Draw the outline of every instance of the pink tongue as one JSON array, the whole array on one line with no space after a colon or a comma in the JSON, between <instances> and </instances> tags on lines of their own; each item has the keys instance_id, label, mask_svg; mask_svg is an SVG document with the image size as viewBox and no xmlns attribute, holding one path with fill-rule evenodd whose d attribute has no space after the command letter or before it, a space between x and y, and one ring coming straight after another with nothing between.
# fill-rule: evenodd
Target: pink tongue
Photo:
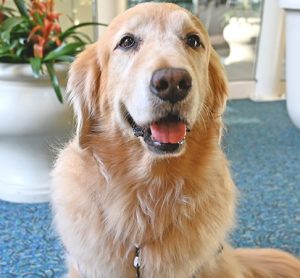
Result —
<instances>
[{"instance_id":1,"label":"pink tongue","mask_svg":"<svg viewBox=\"0 0 300 278\"><path fill-rule=\"evenodd\" d=\"M172 143L174 144L179 142L183 140L186 134L186 127L185 123L181 122L161 122L159 123L154 123L150 125L151 132L152 134L152 138L156 141L160 142L161 143Z\"/></svg>"}]
</instances>

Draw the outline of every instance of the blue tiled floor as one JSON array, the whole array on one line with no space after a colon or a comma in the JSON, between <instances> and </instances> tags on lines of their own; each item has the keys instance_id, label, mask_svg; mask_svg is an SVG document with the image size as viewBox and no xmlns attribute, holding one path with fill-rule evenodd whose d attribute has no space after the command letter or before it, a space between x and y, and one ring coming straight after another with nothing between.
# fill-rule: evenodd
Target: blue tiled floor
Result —
<instances>
[{"instance_id":1,"label":"blue tiled floor","mask_svg":"<svg viewBox=\"0 0 300 278\"><path fill-rule=\"evenodd\" d=\"M227 128L224 139L223 146L231 162L233 176L240 191L240 199L237 214L237 227L232 235L232 241L235 246L247 246L278 247L300 256L300 131L293 127L287 115L284 102L255 103L247 100L229 102L225 120ZM61 277L64 272L64 257L62 248L51 226L51 212L48 204L29 205L15 204L0 201L0 277L6 278L13 277Z\"/></svg>"},{"instance_id":2,"label":"blue tiled floor","mask_svg":"<svg viewBox=\"0 0 300 278\"><path fill-rule=\"evenodd\" d=\"M300 256L300 131L292 125L287 114L284 101L276 102L256 103L249 101L232 101L228 106L226 117L227 132L224 139L224 148L232 164L232 171L234 179L241 193L238 211L238 225L232 238L235 245L242 246L249 246L276 247L284 249Z\"/></svg>"}]
</instances>

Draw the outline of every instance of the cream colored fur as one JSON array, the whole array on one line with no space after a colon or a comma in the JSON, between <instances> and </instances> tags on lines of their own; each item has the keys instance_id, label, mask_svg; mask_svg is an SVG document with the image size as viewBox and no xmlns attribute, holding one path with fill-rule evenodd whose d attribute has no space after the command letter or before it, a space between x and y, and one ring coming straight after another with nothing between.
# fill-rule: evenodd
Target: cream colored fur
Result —
<instances>
[{"instance_id":1,"label":"cream colored fur","mask_svg":"<svg viewBox=\"0 0 300 278\"><path fill-rule=\"evenodd\" d=\"M69 277L108 278L121 277L127 278L136 277L133 262L136 244L141 248L141 277L169 278L208 277L240 278L261 277L300 277L300 263L296 258L277 250L234 250L226 243L228 234L233 227L236 195L227 160L219 144L223 127L221 118L227 95L227 86L223 71L218 59L210 44L208 36L201 23L189 13L176 5L151 3L139 5L115 19L102 39L82 52L72 66L68 86L77 116L78 126L76 136L60 153L53 171L52 201L56 226L69 257ZM188 99L171 107L188 117L191 130L187 135L184 149L177 155L157 155L148 150L142 139L134 136L131 128L122 115L121 102L139 125L150 121L165 109L171 109L169 104L153 101L149 94L149 80L154 70L166 66L186 68L193 78L193 87ZM141 46L134 53L119 50L116 46L125 32L137 34L142 40ZM205 46L198 50L188 49L182 39L188 32L197 32ZM220 244L224 246L223 252L219 253Z\"/></svg>"}]
</instances>

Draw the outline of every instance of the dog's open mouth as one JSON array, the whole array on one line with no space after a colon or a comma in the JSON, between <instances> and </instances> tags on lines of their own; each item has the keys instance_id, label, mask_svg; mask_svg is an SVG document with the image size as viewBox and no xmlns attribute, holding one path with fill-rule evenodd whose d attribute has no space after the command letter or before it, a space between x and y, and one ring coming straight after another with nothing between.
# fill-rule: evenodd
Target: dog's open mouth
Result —
<instances>
[{"instance_id":1,"label":"dog's open mouth","mask_svg":"<svg viewBox=\"0 0 300 278\"><path fill-rule=\"evenodd\" d=\"M174 114L170 114L165 117L153 122L146 126L141 127L137 125L128 112L127 118L129 123L133 130L134 134L138 137L142 137L150 150L156 153L163 154L174 153L178 153L183 147L185 143L186 133L190 129L188 129L186 121L178 115Z\"/></svg>"}]
</instances>

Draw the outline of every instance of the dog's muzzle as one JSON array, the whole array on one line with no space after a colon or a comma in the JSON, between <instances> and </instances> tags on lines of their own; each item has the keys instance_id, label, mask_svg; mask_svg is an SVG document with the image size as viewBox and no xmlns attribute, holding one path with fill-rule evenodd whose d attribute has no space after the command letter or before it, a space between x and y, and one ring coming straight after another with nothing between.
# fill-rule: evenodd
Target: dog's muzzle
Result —
<instances>
[{"instance_id":1,"label":"dog's muzzle","mask_svg":"<svg viewBox=\"0 0 300 278\"><path fill-rule=\"evenodd\" d=\"M173 112L175 111L166 111L165 116L154 121L145 126L138 126L126 108L126 117L133 130L134 135L138 137L142 137L150 150L159 154L165 154L178 153L183 147L185 143L186 133L189 130L187 121L178 113ZM150 83L150 92L154 98L158 98L164 103L168 103L170 107L174 107L177 103L186 99L192 87L192 78L187 70L179 68L163 68L155 71L152 75Z\"/></svg>"}]
</instances>

